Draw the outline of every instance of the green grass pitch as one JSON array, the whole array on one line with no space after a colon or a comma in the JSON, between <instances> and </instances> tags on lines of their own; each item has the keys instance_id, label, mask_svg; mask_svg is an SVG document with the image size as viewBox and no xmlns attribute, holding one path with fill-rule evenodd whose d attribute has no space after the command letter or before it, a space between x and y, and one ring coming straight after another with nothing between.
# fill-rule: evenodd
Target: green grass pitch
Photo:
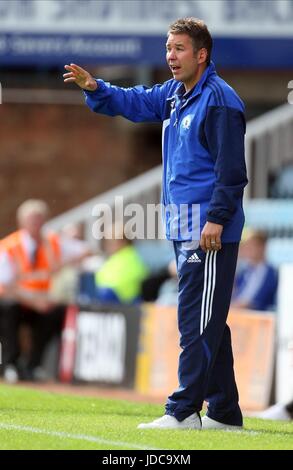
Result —
<instances>
[{"instance_id":1,"label":"green grass pitch","mask_svg":"<svg viewBox=\"0 0 293 470\"><path fill-rule=\"evenodd\" d=\"M130 402L103 398L92 398L37 391L26 388L14 386L0 385L0 449L81 449L122 450L157 449L161 450L236 449L293 449L293 423L267 421L251 418L245 419L245 430L236 432L224 431L196 431L136 430L137 424L159 417L163 411L163 406Z\"/></svg>"}]
</instances>

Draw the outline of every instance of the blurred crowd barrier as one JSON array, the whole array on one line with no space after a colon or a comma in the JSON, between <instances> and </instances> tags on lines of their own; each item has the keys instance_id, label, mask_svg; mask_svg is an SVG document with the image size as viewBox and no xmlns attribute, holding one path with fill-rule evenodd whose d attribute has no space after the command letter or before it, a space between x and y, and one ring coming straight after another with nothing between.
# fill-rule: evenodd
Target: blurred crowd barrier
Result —
<instances>
[{"instance_id":1,"label":"blurred crowd barrier","mask_svg":"<svg viewBox=\"0 0 293 470\"><path fill-rule=\"evenodd\" d=\"M63 335L59 367L59 377L61 381L69 383L92 383L109 387L131 388L141 394L163 398L173 389L177 388L177 372L178 356L180 352L177 324L177 313L176 306L164 306L149 303L138 306L98 306L82 308L72 307L68 309ZM275 359L282 345L276 339L276 330L277 326L276 315L272 313L265 314L247 310L231 310L228 323L232 331L233 346L235 363L235 372L239 389L241 406L247 410L262 410L270 404L273 387ZM278 364L288 381L279 385L279 389L285 389L285 393L289 394L288 379L292 373L293 364Z\"/></svg>"},{"instance_id":2,"label":"blurred crowd barrier","mask_svg":"<svg viewBox=\"0 0 293 470\"><path fill-rule=\"evenodd\" d=\"M231 329L234 355L235 372L239 391L241 405L244 409L255 410L263 409L269 404L273 378L275 346L275 315L269 313L265 314L247 310L231 310L228 323ZM155 305L150 305L145 307L143 334L141 338L142 344L138 357L138 361L136 387L140 392L162 396L166 395L178 386L177 377L177 366L180 349L178 345L179 339L177 328L177 312L175 307L163 307Z\"/></svg>"},{"instance_id":3,"label":"blurred crowd barrier","mask_svg":"<svg viewBox=\"0 0 293 470\"><path fill-rule=\"evenodd\" d=\"M94 383L109 386L135 388L136 365L139 346L139 336L141 321L141 309L137 306L108 305L79 307L71 305L67 310L61 341L61 347L59 363L59 378L61 382L72 383Z\"/></svg>"}]
</instances>

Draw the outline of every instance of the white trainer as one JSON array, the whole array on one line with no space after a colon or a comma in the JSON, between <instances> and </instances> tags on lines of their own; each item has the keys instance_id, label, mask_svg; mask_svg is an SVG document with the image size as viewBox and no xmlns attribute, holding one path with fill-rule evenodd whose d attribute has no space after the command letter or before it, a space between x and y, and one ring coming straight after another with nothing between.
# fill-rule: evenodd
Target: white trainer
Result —
<instances>
[{"instance_id":1,"label":"white trainer","mask_svg":"<svg viewBox=\"0 0 293 470\"><path fill-rule=\"evenodd\" d=\"M7 365L5 368L3 376L5 381L10 384L14 384L18 382L19 378L19 376L16 367L13 365Z\"/></svg>"},{"instance_id":2,"label":"white trainer","mask_svg":"<svg viewBox=\"0 0 293 470\"><path fill-rule=\"evenodd\" d=\"M202 429L211 430L226 430L235 431L242 430L243 426L230 425L223 423L217 421L212 419L206 415L202 418Z\"/></svg>"},{"instance_id":3,"label":"white trainer","mask_svg":"<svg viewBox=\"0 0 293 470\"><path fill-rule=\"evenodd\" d=\"M180 422L174 417L170 415L165 415L149 423L142 423L138 425L138 429L188 429L201 430L201 420L197 413L193 413L193 414L189 416Z\"/></svg>"},{"instance_id":4,"label":"white trainer","mask_svg":"<svg viewBox=\"0 0 293 470\"><path fill-rule=\"evenodd\" d=\"M255 417L263 419L275 420L290 421L291 419L290 413L287 410L285 405L280 403L278 403L265 410L254 415Z\"/></svg>"}]
</instances>

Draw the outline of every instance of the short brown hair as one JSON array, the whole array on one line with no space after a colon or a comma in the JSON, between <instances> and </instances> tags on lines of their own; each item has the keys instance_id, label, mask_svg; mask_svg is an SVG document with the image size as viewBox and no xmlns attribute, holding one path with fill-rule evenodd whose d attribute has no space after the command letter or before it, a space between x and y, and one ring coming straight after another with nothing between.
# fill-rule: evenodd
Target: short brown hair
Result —
<instances>
[{"instance_id":1,"label":"short brown hair","mask_svg":"<svg viewBox=\"0 0 293 470\"><path fill-rule=\"evenodd\" d=\"M204 47L207 51L207 64L210 63L213 41L210 33L206 25L202 20L192 17L188 17L179 19L170 25L167 35L172 34L187 34L191 38L195 51L196 51Z\"/></svg>"}]
</instances>

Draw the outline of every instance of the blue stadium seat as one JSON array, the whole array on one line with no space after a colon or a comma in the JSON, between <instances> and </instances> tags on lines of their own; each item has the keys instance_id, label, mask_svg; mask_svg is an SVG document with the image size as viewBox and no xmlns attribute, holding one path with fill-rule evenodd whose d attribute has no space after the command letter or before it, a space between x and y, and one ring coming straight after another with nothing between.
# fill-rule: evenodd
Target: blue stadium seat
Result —
<instances>
[{"instance_id":1,"label":"blue stadium seat","mask_svg":"<svg viewBox=\"0 0 293 470\"><path fill-rule=\"evenodd\" d=\"M78 303L83 304L90 304L94 301L97 300L97 295L95 281L95 274L96 273L88 271L90 272L85 271L80 274L79 284L79 288L77 296L77 299Z\"/></svg>"}]
</instances>

